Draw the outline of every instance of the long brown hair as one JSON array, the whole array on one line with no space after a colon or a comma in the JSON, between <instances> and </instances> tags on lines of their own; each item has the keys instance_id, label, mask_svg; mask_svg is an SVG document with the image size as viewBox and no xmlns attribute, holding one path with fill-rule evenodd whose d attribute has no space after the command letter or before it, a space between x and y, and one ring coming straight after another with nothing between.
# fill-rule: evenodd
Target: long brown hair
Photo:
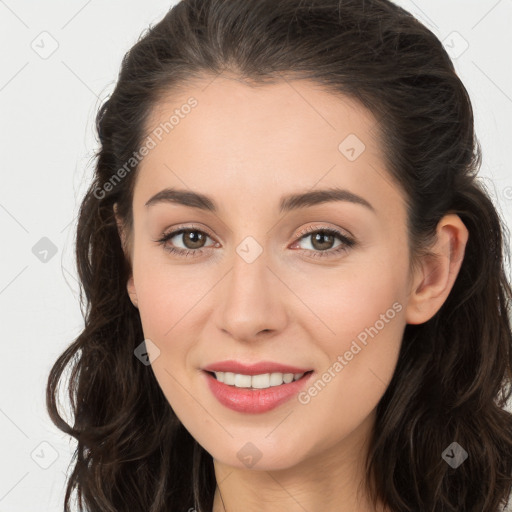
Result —
<instances>
[{"instance_id":1,"label":"long brown hair","mask_svg":"<svg viewBox=\"0 0 512 512\"><path fill-rule=\"evenodd\" d=\"M151 370L134 357L134 349L144 340L140 318L125 290L131 267L122 250L113 210L114 203L128 230L132 225L131 204L137 165L119 173L143 142L150 111L164 94L195 78L230 71L249 83L262 85L289 77L308 79L361 102L378 118L389 172L407 196L409 242L414 258L423 253L441 217L448 212L457 213L470 231L463 264L447 300L433 318L424 324L406 326L395 374L379 405L367 463L369 493L395 511L438 512L460 511L497 512L507 499L512 487L512 415L503 408L511 392L512 338L509 310L512 293L504 271L505 226L477 175L481 160L469 96L440 40L408 12L386 0L182 0L159 22L147 30L124 58L116 86L97 114L98 150L94 179L81 205L76 236L76 255L85 325L84 330L54 364L47 383L47 407L53 423L78 441L65 496L65 512L76 489L80 510L92 512L211 510L216 483L211 456L188 434L165 398ZM69 364L71 369L67 386L74 416L69 425L58 412L57 388ZM470 456L455 470L440 455L455 440Z\"/></svg>"}]
</instances>

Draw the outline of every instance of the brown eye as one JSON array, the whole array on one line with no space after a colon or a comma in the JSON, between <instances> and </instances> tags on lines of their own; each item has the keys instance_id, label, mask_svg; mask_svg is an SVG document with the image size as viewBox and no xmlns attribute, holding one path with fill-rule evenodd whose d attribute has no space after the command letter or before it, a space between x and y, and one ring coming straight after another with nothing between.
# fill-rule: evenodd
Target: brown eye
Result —
<instances>
[{"instance_id":1,"label":"brown eye","mask_svg":"<svg viewBox=\"0 0 512 512\"><path fill-rule=\"evenodd\" d=\"M164 247L165 251L183 256L194 256L199 255L203 252L203 248L208 249L209 247L204 245L207 239L211 237L201 230L191 227L186 228L180 228L165 234L159 239L155 241Z\"/></svg>"},{"instance_id":2,"label":"brown eye","mask_svg":"<svg viewBox=\"0 0 512 512\"><path fill-rule=\"evenodd\" d=\"M311 235L312 246L318 250L326 250L331 249L335 239L334 235L319 231L315 233L316 234Z\"/></svg>"},{"instance_id":3,"label":"brown eye","mask_svg":"<svg viewBox=\"0 0 512 512\"><path fill-rule=\"evenodd\" d=\"M326 257L335 256L347 251L356 244L355 240L348 237L336 230L328 228L315 228L317 229L308 228L300 233L300 238L294 245L300 244L304 240L311 239L310 247L302 248L309 253L311 257ZM336 240L338 240L339 244L336 244Z\"/></svg>"},{"instance_id":4,"label":"brown eye","mask_svg":"<svg viewBox=\"0 0 512 512\"><path fill-rule=\"evenodd\" d=\"M200 249L208 236L200 231L196 230L188 229L186 230L182 230L176 233L173 238L181 234L182 236L182 240L184 244L187 249Z\"/></svg>"}]
</instances>

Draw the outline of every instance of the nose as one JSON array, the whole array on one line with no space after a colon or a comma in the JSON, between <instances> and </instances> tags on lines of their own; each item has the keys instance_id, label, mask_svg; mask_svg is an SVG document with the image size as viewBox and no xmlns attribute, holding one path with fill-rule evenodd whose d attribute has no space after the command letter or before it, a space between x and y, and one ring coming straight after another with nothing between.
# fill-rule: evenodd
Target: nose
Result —
<instances>
[{"instance_id":1,"label":"nose","mask_svg":"<svg viewBox=\"0 0 512 512\"><path fill-rule=\"evenodd\" d=\"M263 337L266 339L273 334L276 335L284 330L288 321L287 302L291 293L281 279L276 271L270 268L270 259L265 251L250 263L237 254L234 255L232 267L220 284L217 304L215 308L215 320L218 328L238 341L255 341Z\"/></svg>"}]
</instances>

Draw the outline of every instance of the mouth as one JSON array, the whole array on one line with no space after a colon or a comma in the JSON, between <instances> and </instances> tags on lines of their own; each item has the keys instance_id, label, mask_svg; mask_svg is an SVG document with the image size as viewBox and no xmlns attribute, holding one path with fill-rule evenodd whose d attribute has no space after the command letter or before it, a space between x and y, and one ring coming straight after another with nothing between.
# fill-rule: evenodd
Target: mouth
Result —
<instances>
[{"instance_id":1,"label":"mouth","mask_svg":"<svg viewBox=\"0 0 512 512\"><path fill-rule=\"evenodd\" d=\"M285 373L277 372L252 375L242 374L231 372L209 371L204 372L212 376L215 380L233 388L247 389L252 390L259 390L277 387L295 382L308 377L314 370L298 373Z\"/></svg>"},{"instance_id":2,"label":"mouth","mask_svg":"<svg viewBox=\"0 0 512 512\"><path fill-rule=\"evenodd\" d=\"M224 406L237 412L254 414L265 413L289 401L301 391L313 377L314 370L305 371L297 374L276 372L263 374L254 372L250 375L231 372L216 371L203 369L203 374L206 379L206 384L213 396Z\"/></svg>"}]
</instances>

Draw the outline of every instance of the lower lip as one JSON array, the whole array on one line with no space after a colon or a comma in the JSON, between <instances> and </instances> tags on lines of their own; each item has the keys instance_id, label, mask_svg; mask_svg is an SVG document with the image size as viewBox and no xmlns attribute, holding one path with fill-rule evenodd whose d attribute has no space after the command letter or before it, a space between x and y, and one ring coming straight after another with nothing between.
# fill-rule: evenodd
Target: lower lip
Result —
<instances>
[{"instance_id":1,"label":"lower lip","mask_svg":"<svg viewBox=\"0 0 512 512\"><path fill-rule=\"evenodd\" d=\"M204 372L206 376L208 385L211 391L220 403L229 408L238 412L251 413L263 413L275 408L289 400L303 388L314 372L306 374L301 378L288 384L284 384L264 389L239 388L225 384L219 381L208 372Z\"/></svg>"}]
</instances>

